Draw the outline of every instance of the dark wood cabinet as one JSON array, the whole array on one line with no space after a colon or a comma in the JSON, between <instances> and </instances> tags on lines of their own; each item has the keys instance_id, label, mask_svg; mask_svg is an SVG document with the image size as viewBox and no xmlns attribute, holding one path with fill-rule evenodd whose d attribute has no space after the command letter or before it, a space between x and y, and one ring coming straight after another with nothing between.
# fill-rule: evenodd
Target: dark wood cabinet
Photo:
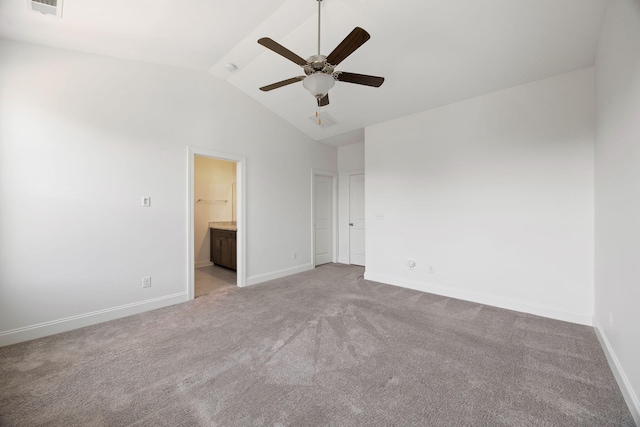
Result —
<instances>
[{"instance_id":1,"label":"dark wood cabinet","mask_svg":"<svg viewBox=\"0 0 640 427\"><path fill-rule=\"evenodd\" d=\"M216 265L228 268L235 271L237 263L236 248L236 231L231 231L210 228L210 260Z\"/></svg>"}]
</instances>

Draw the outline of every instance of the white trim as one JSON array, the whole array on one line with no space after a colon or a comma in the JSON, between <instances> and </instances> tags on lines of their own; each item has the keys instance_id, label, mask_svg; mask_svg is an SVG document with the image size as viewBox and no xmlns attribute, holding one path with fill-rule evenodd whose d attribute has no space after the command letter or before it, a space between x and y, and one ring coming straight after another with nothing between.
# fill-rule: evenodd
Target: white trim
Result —
<instances>
[{"instance_id":1,"label":"white trim","mask_svg":"<svg viewBox=\"0 0 640 427\"><path fill-rule=\"evenodd\" d=\"M626 403L635 421L636 425L640 426L640 401L632 386L609 341L603 328L602 328L594 315L593 321L594 329L606 356L607 360L625 400Z\"/></svg>"},{"instance_id":2,"label":"white trim","mask_svg":"<svg viewBox=\"0 0 640 427\"><path fill-rule=\"evenodd\" d=\"M334 172L315 169L311 169L311 258L312 268L315 268L315 194L315 187L314 180L315 176L321 176L330 177L332 181L331 189L332 193L331 201L332 205L332 215L333 219L332 224L332 230L331 234L333 251L332 256L332 262L336 264L338 253L338 199L338 173Z\"/></svg>"},{"instance_id":3,"label":"white trim","mask_svg":"<svg viewBox=\"0 0 640 427\"><path fill-rule=\"evenodd\" d=\"M197 268L211 266L214 264L210 261L197 261L199 262L195 262L194 267Z\"/></svg>"},{"instance_id":4,"label":"white trim","mask_svg":"<svg viewBox=\"0 0 640 427\"><path fill-rule=\"evenodd\" d=\"M287 268L267 273L249 277L247 279L247 285L253 285L261 283L268 281L277 279L291 275L300 273L314 269L314 265L312 263L308 263L303 265Z\"/></svg>"},{"instance_id":5,"label":"white trim","mask_svg":"<svg viewBox=\"0 0 640 427\"><path fill-rule=\"evenodd\" d=\"M561 308L484 293L457 289L438 285L405 280L369 272L365 272L364 279L411 289L488 305L536 315L573 323L592 326L593 317L593 313L587 313L574 311Z\"/></svg>"},{"instance_id":6,"label":"white trim","mask_svg":"<svg viewBox=\"0 0 640 427\"><path fill-rule=\"evenodd\" d=\"M194 238L194 159L196 155L201 156L236 162L236 186L238 198L237 203L237 222L238 226L237 235L237 286L242 287L246 285L246 217L246 172L247 164L246 158L238 155L220 152L204 148L188 146L187 151L188 172L187 189L188 238L187 241L188 246L187 251L187 291L189 300L193 300L195 296L194 287L194 267L195 269Z\"/></svg>"},{"instance_id":7,"label":"white trim","mask_svg":"<svg viewBox=\"0 0 640 427\"><path fill-rule=\"evenodd\" d=\"M156 309L173 305L188 301L187 291L173 294L132 303L100 310L28 326L6 331L0 332L0 346L10 345L80 328Z\"/></svg>"}]
</instances>

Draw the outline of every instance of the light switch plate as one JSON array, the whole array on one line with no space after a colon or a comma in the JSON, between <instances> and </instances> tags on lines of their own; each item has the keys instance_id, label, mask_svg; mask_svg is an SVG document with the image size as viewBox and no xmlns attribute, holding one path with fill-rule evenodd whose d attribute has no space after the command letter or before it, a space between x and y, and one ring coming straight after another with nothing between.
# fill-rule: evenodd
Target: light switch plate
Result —
<instances>
[{"instance_id":1,"label":"light switch plate","mask_svg":"<svg viewBox=\"0 0 640 427\"><path fill-rule=\"evenodd\" d=\"M142 199L142 207L150 207L151 203L151 201L150 196L143 196Z\"/></svg>"}]
</instances>

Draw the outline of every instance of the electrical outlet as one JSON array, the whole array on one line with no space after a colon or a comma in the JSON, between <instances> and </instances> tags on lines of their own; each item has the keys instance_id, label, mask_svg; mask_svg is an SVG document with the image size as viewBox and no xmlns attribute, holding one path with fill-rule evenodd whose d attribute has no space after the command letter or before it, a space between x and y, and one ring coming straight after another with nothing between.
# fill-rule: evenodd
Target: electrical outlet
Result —
<instances>
[{"instance_id":1,"label":"electrical outlet","mask_svg":"<svg viewBox=\"0 0 640 427\"><path fill-rule=\"evenodd\" d=\"M292 252L291 255L291 259L293 260L297 259L297 254L296 252Z\"/></svg>"},{"instance_id":2,"label":"electrical outlet","mask_svg":"<svg viewBox=\"0 0 640 427\"><path fill-rule=\"evenodd\" d=\"M407 263L408 268L411 270L413 270L415 268L416 264L415 260L409 259Z\"/></svg>"},{"instance_id":3,"label":"electrical outlet","mask_svg":"<svg viewBox=\"0 0 640 427\"><path fill-rule=\"evenodd\" d=\"M435 266L433 265L429 265L428 268L428 273L433 274L435 273Z\"/></svg>"},{"instance_id":4,"label":"electrical outlet","mask_svg":"<svg viewBox=\"0 0 640 427\"><path fill-rule=\"evenodd\" d=\"M145 288L151 287L151 276L146 276L142 278L142 287Z\"/></svg>"}]
</instances>

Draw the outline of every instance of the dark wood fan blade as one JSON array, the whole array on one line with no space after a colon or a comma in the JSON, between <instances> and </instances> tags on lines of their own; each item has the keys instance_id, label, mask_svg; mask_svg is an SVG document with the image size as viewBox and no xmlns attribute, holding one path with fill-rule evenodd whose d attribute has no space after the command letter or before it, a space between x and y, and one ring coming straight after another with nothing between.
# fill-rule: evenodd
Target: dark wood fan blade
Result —
<instances>
[{"instance_id":1,"label":"dark wood fan blade","mask_svg":"<svg viewBox=\"0 0 640 427\"><path fill-rule=\"evenodd\" d=\"M297 77L296 77L285 80L265 86L260 88L260 90L265 91L269 91L278 88L304 80L305 76L299 76Z\"/></svg>"},{"instance_id":2,"label":"dark wood fan blade","mask_svg":"<svg viewBox=\"0 0 640 427\"><path fill-rule=\"evenodd\" d=\"M295 63L301 66L307 65L307 61L278 43L273 40L269 38L262 38L258 40L258 43L286 58Z\"/></svg>"},{"instance_id":3,"label":"dark wood fan blade","mask_svg":"<svg viewBox=\"0 0 640 427\"><path fill-rule=\"evenodd\" d=\"M369 40L370 36L365 30L359 27L356 27L329 55L326 59L328 63L335 66L339 64L368 40Z\"/></svg>"},{"instance_id":4,"label":"dark wood fan blade","mask_svg":"<svg viewBox=\"0 0 640 427\"><path fill-rule=\"evenodd\" d=\"M346 72L338 72L336 78L338 81L376 87L380 87L384 81L383 77L372 76Z\"/></svg>"},{"instance_id":5,"label":"dark wood fan blade","mask_svg":"<svg viewBox=\"0 0 640 427\"><path fill-rule=\"evenodd\" d=\"M321 107L328 105L329 105L329 98L328 94L322 98L318 100L318 106Z\"/></svg>"}]
</instances>

